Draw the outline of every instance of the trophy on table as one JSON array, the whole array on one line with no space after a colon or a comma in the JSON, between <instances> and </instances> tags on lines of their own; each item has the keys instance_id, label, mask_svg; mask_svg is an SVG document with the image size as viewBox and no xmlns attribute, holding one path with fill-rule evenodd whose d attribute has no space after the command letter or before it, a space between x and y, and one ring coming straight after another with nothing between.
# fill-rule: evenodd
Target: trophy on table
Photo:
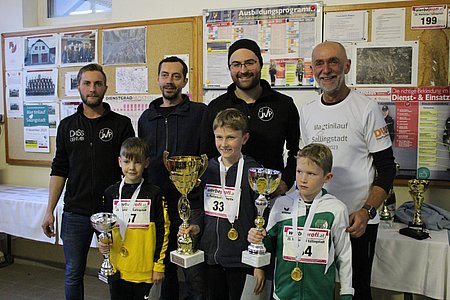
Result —
<instances>
[{"instance_id":1,"label":"trophy on table","mask_svg":"<svg viewBox=\"0 0 450 300\"><path fill-rule=\"evenodd\" d=\"M424 239L429 237L429 233L425 231L425 225L422 220L422 216L421 212L424 199L423 193L428 189L429 184L429 180L415 179L408 180L409 192L412 197L414 204L415 211L414 213L412 222L409 222L408 227L400 229L399 233L405 235L409 236L416 239Z\"/></svg>"},{"instance_id":2,"label":"trophy on table","mask_svg":"<svg viewBox=\"0 0 450 300\"><path fill-rule=\"evenodd\" d=\"M379 213L380 217L381 220L386 221L391 221L395 212L396 198L395 191L394 193L394 188L392 187L387 197L383 202L382 206ZM398 172L400 167L399 163L395 162L396 168L396 175Z\"/></svg>"},{"instance_id":3,"label":"trophy on table","mask_svg":"<svg viewBox=\"0 0 450 300\"><path fill-rule=\"evenodd\" d=\"M257 217L255 220L256 229L261 232L265 223L263 216L263 212L269 203L266 197L274 192L277 188L281 180L281 172L276 170L261 168L250 168L248 172L248 178L250 186L256 193L259 193L259 197L255 201L255 205L257 209ZM262 242L257 243L251 243L248 247L248 249L242 252L242 262L255 267L259 267L267 265L270 263L270 253L267 253L265 247Z\"/></svg>"},{"instance_id":4,"label":"trophy on table","mask_svg":"<svg viewBox=\"0 0 450 300\"><path fill-rule=\"evenodd\" d=\"M178 212L182 221L181 228L189 228L190 208L190 203L187 196L192 190L192 189L200 184L200 178L207 168L208 160L206 155L196 156L175 156L169 157L169 152L164 150L163 157L163 161L165 166L169 172L170 179L177 189L182 194L178 202ZM204 261L204 252L200 250L194 250L192 237L188 234L184 234L177 239L177 250L171 251L170 256L171 262L185 268L195 265Z\"/></svg>"},{"instance_id":5,"label":"trophy on table","mask_svg":"<svg viewBox=\"0 0 450 300\"><path fill-rule=\"evenodd\" d=\"M91 225L92 223L93 228L99 232L98 240L104 244L109 244L112 242L111 233L116 224L118 220L117 216L112 213L101 212L95 214L90 217ZM116 273L109 259L109 250L107 254L103 254L104 259L103 260L100 271L98 273L98 278L102 281L106 283L110 283Z\"/></svg>"}]
</instances>

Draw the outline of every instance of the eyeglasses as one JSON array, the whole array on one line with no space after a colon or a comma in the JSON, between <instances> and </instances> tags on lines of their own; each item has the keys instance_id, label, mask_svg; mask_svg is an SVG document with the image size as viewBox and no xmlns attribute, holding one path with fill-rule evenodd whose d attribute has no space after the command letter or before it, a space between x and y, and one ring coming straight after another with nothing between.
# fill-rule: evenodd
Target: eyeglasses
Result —
<instances>
[{"instance_id":1,"label":"eyeglasses","mask_svg":"<svg viewBox=\"0 0 450 300\"><path fill-rule=\"evenodd\" d=\"M248 69L253 67L258 62L252 59L251 60L247 60L243 62L242 63L237 61L233 61L230 65L231 68L234 69L241 69L242 66L244 66Z\"/></svg>"}]
</instances>

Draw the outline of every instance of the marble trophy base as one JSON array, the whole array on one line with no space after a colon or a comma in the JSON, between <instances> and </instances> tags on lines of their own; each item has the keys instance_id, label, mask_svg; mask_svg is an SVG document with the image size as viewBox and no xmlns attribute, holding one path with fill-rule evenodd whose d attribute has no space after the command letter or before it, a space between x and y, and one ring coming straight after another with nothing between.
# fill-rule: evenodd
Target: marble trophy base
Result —
<instances>
[{"instance_id":1,"label":"marble trophy base","mask_svg":"<svg viewBox=\"0 0 450 300\"><path fill-rule=\"evenodd\" d=\"M120 279L120 275L119 271L111 275L104 275L100 270L98 273L98 279L107 284L109 284Z\"/></svg>"},{"instance_id":2,"label":"marble trophy base","mask_svg":"<svg viewBox=\"0 0 450 300\"><path fill-rule=\"evenodd\" d=\"M251 253L247 250L246 250L242 252L242 260L241 258L242 263L252 266L256 268L262 267L270 264L270 260L271 254L267 252L268 253L262 254L253 254Z\"/></svg>"},{"instance_id":3,"label":"marble trophy base","mask_svg":"<svg viewBox=\"0 0 450 300\"><path fill-rule=\"evenodd\" d=\"M194 265L204 262L204 252L200 250L198 250L192 254L188 255L184 255L179 253L175 250L174 250L170 252L170 258L171 262L183 268L188 268Z\"/></svg>"}]
</instances>

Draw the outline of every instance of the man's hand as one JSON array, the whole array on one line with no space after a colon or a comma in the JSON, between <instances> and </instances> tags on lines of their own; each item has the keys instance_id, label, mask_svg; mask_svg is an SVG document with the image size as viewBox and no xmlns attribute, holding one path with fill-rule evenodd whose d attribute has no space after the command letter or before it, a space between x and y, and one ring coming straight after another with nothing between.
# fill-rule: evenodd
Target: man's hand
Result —
<instances>
[{"instance_id":1,"label":"man's hand","mask_svg":"<svg viewBox=\"0 0 450 300\"><path fill-rule=\"evenodd\" d=\"M153 282L154 284L158 284L162 282L164 279L164 272L159 272L153 271Z\"/></svg>"},{"instance_id":2,"label":"man's hand","mask_svg":"<svg viewBox=\"0 0 450 300\"><path fill-rule=\"evenodd\" d=\"M53 213L49 212L46 212L41 226L45 235L50 238L55 236L56 234L54 229L54 225L55 219Z\"/></svg>"},{"instance_id":3,"label":"man's hand","mask_svg":"<svg viewBox=\"0 0 450 300\"><path fill-rule=\"evenodd\" d=\"M351 237L357 238L363 235L364 234L369 220L369 216L367 211L365 208L361 208L360 210L350 214L349 219L349 225L350 225L346 230L349 234L350 232Z\"/></svg>"},{"instance_id":4,"label":"man's hand","mask_svg":"<svg viewBox=\"0 0 450 300\"><path fill-rule=\"evenodd\" d=\"M264 229L260 231L255 228L251 228L248 233L248 242L253 243L260 243L266 235L266 230Z\"/></svg>"},{"instance_id":5,"label":"man's hand","mask_svg":"<svg viewBox=\"0 0 450 300\"><path fill-rule=\"evenodd\" d=\"M259 294L263 291L265 283L265 271L259 268L255 268L254 271L255 285L254 290L254 294L258 295Z\"/></svg>"}]
</instances>

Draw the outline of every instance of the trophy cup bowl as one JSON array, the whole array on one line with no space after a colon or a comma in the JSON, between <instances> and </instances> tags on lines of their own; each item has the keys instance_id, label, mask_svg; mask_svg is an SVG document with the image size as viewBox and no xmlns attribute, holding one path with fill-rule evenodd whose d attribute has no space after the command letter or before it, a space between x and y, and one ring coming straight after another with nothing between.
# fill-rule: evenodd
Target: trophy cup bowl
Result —
<instances>
[{"instance_id":1,"label":"trophy cup bowl","mask_svg":"<svg viewBox=\"0 0 450 300\"><path fill-rule=\"evenodd\" d=\"M98 239L101 242L105 244L109 244L112 242L111 237L111 232L115 226L118 220L116 215L112 213L102 212L93 215L89 218L94 229L100 232ZM101 265L101 268L98 274L98 278L106 283L109 283L108 277L113 276L116 272L113 267L109 259L109 250L108 253L103 255L104 259Z\"/></svg>"},{"instance_id":2,"label":"trophy cup bowl","mask_svg":"<svg viewBox=\"0 0 450 300\"><path fill-rule=\"evenodd\" d=\"M414 208L415 210L412 221L409 223L407 228L400 229L399 233L418 239L424 239L429 237L429 233L424 230L426 227L422 220L422 216L421 212L424 199L423 193L428 189L429 184L429 180L416 179L412 179L408 181L409 191L414 203Z\"/></svg>"},{"instance_id":3,"label":"trophy cup bowl","mask_svg":"<svg viewBox=\"0 0 450 300\"><path fill-rule=\"evenodd\" d=\"M261 232L265 223L263 216L264 211L268 204L267 196L273 193L277 188L281 180L281 173L280 171L264 168L250 168L248 172L248 178L249 184L253 191L259 194L258 198L255 201L255 205L257 209L257 216L255 220L256 229ZM242 256L242 262L249 265L256 267L264 266L270 263L270 253L267 253L265 247L262 242L257 243L252 243L249 245L247 250L243 251Z\"/></svg>"},{"instance_id":4,"label":"trophy cup bowl","mask_svg":"<svg viewBox=\"0 0 450 300\"><path fill-rule=\"evenodd\" d=\"M189 228L190 208L190 203L187 196L192 190L192 189L200 184L200 177L202 176L206 169L208 162L207 156L204 154L200 156L175 156L169 157L169 152L164 150L163 157L163 161L166 168L169 172L169 178L181 194L181 196L178 202L178 211L180 218L182 221L181 228ZM171 262L172 262L184 268L186 268L204 261L204 255L203 251L193 249L193 242L192 238L188 233L178 237L177 244L177 250L170 252Z\"/></svg>"}]
</instances>

